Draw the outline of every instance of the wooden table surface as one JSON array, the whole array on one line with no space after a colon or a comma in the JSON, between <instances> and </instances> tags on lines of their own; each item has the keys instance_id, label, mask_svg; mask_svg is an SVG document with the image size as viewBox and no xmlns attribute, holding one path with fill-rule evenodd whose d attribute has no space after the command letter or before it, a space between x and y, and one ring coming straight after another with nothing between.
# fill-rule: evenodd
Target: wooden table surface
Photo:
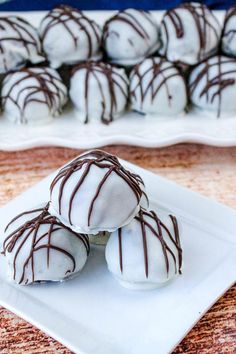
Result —
<instances>
[{"instance_id":1,"label":"wooden table surface","mask_svg":"<svg viewBox=\"0 0 236 354\"><path fill-rule=\"evenodd\" d=\"M236 148L223 149L196 145L188 145L183 144L172 147L159 149L148 149L131 147L113 146L104 149L152 171L175 181L182 185L194 190L236 209ZM42 148L19 152L0 152L0 205L3 205L70 159L82 151L59 148ZM174 353L215 353L236 353L236 285L226 293L198 323L175 350ZM0 306L0 354L43 353L51 354L56 353L70 354L71 352L60 344L37 329Z\"/></svg>"}]
</instances>

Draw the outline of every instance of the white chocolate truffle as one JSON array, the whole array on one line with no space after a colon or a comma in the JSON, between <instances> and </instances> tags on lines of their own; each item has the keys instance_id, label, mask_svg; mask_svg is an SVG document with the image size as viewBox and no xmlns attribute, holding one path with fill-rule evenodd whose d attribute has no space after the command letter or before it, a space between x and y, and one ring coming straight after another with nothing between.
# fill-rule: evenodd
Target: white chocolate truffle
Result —
<instances>
[{"instance_id":1,"label":"white chocolate truffle","mask_svg":"<svg viewBox=\"0 0 236 354\"><path fill-rule=\"evenodd\" d=\"M117 13L116 15L112 17L105 23L103 31L103 43L104 49L109 60L114 63L121 65L133 65L141 61L146 57L154 53L160 47L159 32L158 26L152 14L146 11L134 9L127 9Z\"/></svg>"},{"instance_id":2,"label":"white chocolate truffle","mask_svg":"<svg viewBox=\"0 0 236 354\"><path fill-rule=\"evenodd\" d=\"M179 114L183 112L187 104L187 91L185 81L179 70L174 65L163 58L156 57L147 59L134 67L130 75L130 94L131 108L136 111L150 115L164 115L166 116Z\"/></svg>"},{"instance_id":3,"label":"white chocolate truffle","mask_svg":"<svg viewBox=\"0 0 236 354\"><path fill-rule=\"evenodd\" d=\"M202 109L206 112L212 113L212 116L215 117L235 115L236 111L236 102L235 98L236 86L236 59L223 56L214 56L203 62L193 69L189 78L189 88L190 98L193 105L200 109Z\"/></svg>"},{"instance_id":4,"label":"white chocolate truffle","mask_svg":"<svg viewBox=\"0 0 236 354\"><path fill-rule=\"evenodd\" d=\"M118 118L126 107L128 99L128 79L125 73L124 69L115 67L102 62L89 62L79 65L75 68L71 79L70 90L70 97L76 109L76 117L84 123L88 123L90 121L101 121L106 124Z\"/></svg>"},{"instance_id":5,"label":"white chocolate truffle","mask_svg":"<svg viewBox=\"0 0 236 354\"><path fill-rule=\"evenodd\" d=\"M19 69L25 66L28 61L35 64L45 61L45 58L42 56L40 40L37 32L35 28L25 20L19 17L13 16L7 17L0 17L0 73L6 73L10 71Z\"/></svg>"},{"instance_id":6,"label":"white chocolate truffle","mask_svg":"<svg viewBox=\"0 0 236 354\"><path fill-rule=\"evenodd\" d=\"M57 216L62 223L70 227L77 232L92 234L96 235L99 231L112 231L130 222L134 216L139 212L141 202L143 206L144 186L142 179L137 175L124 168L115 156L99 150L94 150L81 155L65 166L60 170L52 182L51 187L51 201L49 209L51 214Z\"/></svg>"},{"instance_id":7,"label":"white chocolate truffle","mask_svg":"<svg viewBox=\"0 0 236 354\"><path fill-rule=\"evenodd\" d=\"M233 6L227 11L224 23L222 39L222 51L226 54L233 55L231 56L236 56L236 5L234 6Z\"/></svg>"},{"instance_id":8,"label":"white chocolate truffle","mask_svg":"<svg viewBox=\"0 0 236 354\"><path fill-rule=\"evenodd\" d=\"M181 273L182 261L182 251L180 243L179 230L177 220L174 216L165 214L161 218L153 211L148 211L141 209L138 215L127 225L112 233L107 244L105 254L108 268L115 278L120 282L122 286L132 289L140 290L157 288L164 285L176 276Z\"/></svg>"},{"instance_id":9,"label":"white chocolate truffle","mask_svg":"<svg viewBox=\"0 0 236 354\"><path fill-rule=\"evenodd\" d=\"M161 23L160 31L161 31L162 46L160 50L160 54L166 56L169 61L187 63L185 64L194 65L217 52L221 35L221 28L216 18L210 10L204 4L191 2L192 3L184 3L175 8L168 10L165 14Z\"/></svg>"},{"instance_id":10,"label":"white chocolate truffle","mask_svg":"<svg viewBox=\"0 0 236 354\"><path fill-rule=\"evenodd\" d=\"M8 266L8 271L10 280L18 284L25 285L37 282L54 281L62 281L77 274L85 265L89 251L89 243L87 235L78 234L61 224L59 220L52 216L48 212L48 204L23 213L15 217L7 226L5 230L5 238L3 244L3 254L6 258Z\"/></svg>"},{"instance_id":11,"label":"white chocolate truffle","mask_svg":"<svg viewBox=\"0 0 236 354\"><path fill-rule=\"evenodd\" d=\"M12 121L19 124L37 124L49 121L60 114L63 107L67 101L67 90L58 73L53 68L35 67L33 68L23 69L20 71L11 73L7 75L3 82L1 96L3 109L7 118Z\"/></svg>"},{"instance_id":12,"label":"white chocolate truffle","mask_svg":"<svg viewBox=\"0 0 236 354\"><path fill-rule=\"evenodd\" d=\"M63 64L75 64L82 61L91 60L98 60L102 57L100 49L101 45L101 30L97 24L92 20L88 18L79 10L66 5L60 5L49 12L42 20L40 26L39 31L42 41L43 48L50 63L50 66L54 68L58 68Z\"/></svg>"}]
</instances>

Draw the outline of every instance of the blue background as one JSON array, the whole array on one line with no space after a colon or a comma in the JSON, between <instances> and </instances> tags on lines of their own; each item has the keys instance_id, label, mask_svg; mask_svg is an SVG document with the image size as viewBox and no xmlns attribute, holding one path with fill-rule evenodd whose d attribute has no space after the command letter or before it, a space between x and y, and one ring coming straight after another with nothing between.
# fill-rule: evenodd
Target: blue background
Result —
<instances>
[{"instance_id":1,"label":"blue background","mask_svg":"<svg viewBox=\"0 0 236 354\"><path fill-rule=\"evenodd\" d=\"M166 9L175 6L183 1L171 0L172 1L155 0L92 0L50 0L0 0L0 11L15 11L38 10L48 10L61 3L71 5L78 8L82 10L96 10L100 9L102 10L123 9L129 7L139 8L146 9ZM236 4L236 0L208 0L204 1L211 9L227 9L232 5Z\"/></svg>"}]
</instances>

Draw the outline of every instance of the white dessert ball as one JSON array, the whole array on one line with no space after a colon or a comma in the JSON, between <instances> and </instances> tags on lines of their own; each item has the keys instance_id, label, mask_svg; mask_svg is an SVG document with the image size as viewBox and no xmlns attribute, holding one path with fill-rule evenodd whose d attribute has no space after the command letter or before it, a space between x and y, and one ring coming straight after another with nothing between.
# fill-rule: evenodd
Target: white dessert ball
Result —
<instances>
[{"instance_id":1,"label":"white dessert ball","mask_svg":"<svg viewBox=\"0 0 236 354\"><path fill-rule=\"evenodd\" d=\"M177 115L183 112L187 104L187 92L185 80L178 69L170 62L163 58L155 57L153 58L145 59L144 61L134 67L130 74L130 94L131 108L136 111L149 115L158 115L158 114L167 116L172 115Z\"/></svg>"},{"instance_id":2,"label":"white dessert ball","mask_svg":"<svg viewBox=\"0 0 236 354\"><path fill-rule=\"evenodd\" d=\"M221 48L222 46L222 51L226 54L233 55L231 56L236 56L236 5L234 6L233 6L227 11L224 23L222 38L222 43Z\"/></svg>"},{"instance_id":3,"label":"white dessert ball","mask_svg":"<svg viewBox=\"0 0 236 354\"><path fill-rule=\"evenodd\" d=\"M121 65L134 65L155 52L160 46L159 33L159 29L155 19L151 13L147 11L134 9L130 8L119 12L115 15L106 21L103 31L103 44L106 55L111 62Z\"/></svg>"},{"instance_id":4,"label":"white dessert ball","mask_svg":"<svg viewBox=\"0 0 236 354\"><path fill-rule=\"evenodd\" d=\"M124 69L115 67L103 62L89 62L78 65L74 70L71 79L69 95L76 109L76 116L81 122L86 123L90 121L101 121L106 124L118 118L125 109L128 101L128 79L125 73Z\"/></svg>"},{"instance_id":5,"label":"white dessert ball","mask_svg":"<svg viewBox=\"0 0 236 354\"><path fill-rule=\"evenodd\" d=\"M96 235L99 231L113 231L122 226L130 222L138 212L145 196L144 185L142 179L137 175L124 168L116 157L106 152L98 150L94 150L81 155L65 166L60 170L52 182L50 190L51 194L50 213L58 217L62 223L70 227L77 232L92 234Z\"/></svg>"},{"instance_id":6,"label":"white dessert ball","mask_svg":"<svg viewBox=\"0 0 236 354\"><path fill-rule=\"evenodd\" d=\"M60 114L63 107L67 101L67 88L63 83L58 73L54 69L45 67L35 67L33 68L23 69L19 71L8 74L3 81L1 95L3 111L8 119L19 124L37 124L49 121Z\"/></svg>"},{"instance_id":7,"label":"white dessert ball","mask_svg":"<svg viewBox=\"0 0 236 354\"><path fill-rule=\"evenodd\" d=\"M165 214L160 218L156 212L152 211L148 211L141 209L131 223L113 232L110 237L107 244L105 253L108 269L119 282L125 287L139 290L156 288L164 285L176 276L181 273L182 263L182 251L180 241L179 229L177 220L174 216Z\"/></svg>"},{"instance_id":8,"label":"white dessert ball","mask_svg":"<svg viewBox=\"0 0 236 354\"><path fill-rule=\"evenodd\" d=\"M215 117L235 115L236 111L236 102L235 98L236 86L236 59L223 56L214 56L203 62L193 69L189 78L189 87L190 99L194 106L207 112L211 113L213 117Z\"/></svg>"},{"instance_id":9,"label":"white dessert ball","mask_svg":"<svg viewBox=\"0 0 236 354\"><path fill-rule=\"evenodd\" d=\"M162 42L162 46L159 53L166 56L169 61L187 63L185 64L194 65L212 55L216 53L218 49L221 37L221 28L217 19L207 6L203 4L194 2L180 4L178 7L171 9L166 12L161 23L160 29Z\"/></svg>"},{"instance_id":10,"label":"white dessert ball","mask_svg":"<svg viewBox=\"0 0 236 354\"><path fill-rule=\"evenodd\" d=\"M100 49L101 45L101 30L95 22L87 17L79 10L66 5L59 5L59 6L50 11L42 20L40 26L39 31L42 41L43 49L46 54L52 68L58 68L63 64L75 64L82 61L91 60L96 60L101 58L101 53Z\"/></svg>"},{"instance_id":11,"label":"white dessert ball","mask_svg":"<svg viewBox=\"0 0 236 354\"><path fill-rule=\"evenodd\" d=\"M6 73L13 70L16 70L25 66L28 61L35 64L45 61L45 59L42 54L40 40L38 34L36 30L32 25L22 18L14 16L9 16L7 17L0 17L0 29L1 27L0 36L0 73Z\"/></svg>"},{"instance_id":12,"label":"white dessert ball","mask_svg":"<svg viewBox=\"0 0 236 354\"><path fill-rule=\"evenodd\" d=\"M78 274L85 265L89 251L89 243L87 235L78 234L66 227L57 219L48 213L48 205L44 205L17 215L6 227L3 244L3 253L6 258L8 267L9 279L17 284L26 285L37 282L53 281L58 282Z\"/></svg>"}]
</instances>

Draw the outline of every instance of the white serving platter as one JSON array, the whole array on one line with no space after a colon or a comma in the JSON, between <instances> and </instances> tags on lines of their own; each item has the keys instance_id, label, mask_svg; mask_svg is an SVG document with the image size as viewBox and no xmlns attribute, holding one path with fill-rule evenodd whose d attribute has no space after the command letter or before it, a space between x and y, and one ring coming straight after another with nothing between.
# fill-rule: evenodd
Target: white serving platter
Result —
<instances>
[{"instance_id":1,"label":"white serving platter","mask_svg":"<svg viewBox=\"0 0 236 354\"><path fill-rule=\"evenodd\" d=\"M60 146L74 148L91 148L100 147L105 145L118 144L134 145L146 147L161 147L183 142L193 142L217 146L232 146L236 145L236 117L221 119L217 119L209 118L205 112L198 113L194 112L171 119L164 117L160 117L146 118L136 113L131 113L125 114L119 119L108 126L101 124L102 123L84 125L77 120L73 111L69 109L51 123L43 126L17 126L9 122L2 116L0 116L0 149L8 151L20 150L30 148L42 146ZM115 11L87 11L86 14L102 25ZM45 12L20 12L18 13L11 13L22 16L32 23L34 26L38 26ZM154 11L153 13L159 23L164 12L163 11ZM216 11L216 15L222 24L224 16L224 11ZM1 15L9 15L10 13L2 12Z\"/></svg>"},{"instance_id":2,"label":"white serving platter","mask_svg":"<svg viewBox=\"0 0 236 354\"><path fill-rule=\"evenodd\" d=\"M178 216L182 226L182 241L184 260L184 274L165 287L150 291L133 291L121 287L109 273L106 267L103 246L93 248L87 264L81 274L76 278L60 284L41 284L30 286L16 286L6 280L6 267L4 257L0 257L0 304L33 324L65 345L75 353L84 354L166 354L171 352L193 326L214 303L236 280L236 211L190 191L136 166L125 162L126 166L143 177L153 208L159 207ZM51 175L0 209L0 242L2 238L4 226L14 215L49 199L48 187L54 175Z\"/></svg>"}]
</instances>

